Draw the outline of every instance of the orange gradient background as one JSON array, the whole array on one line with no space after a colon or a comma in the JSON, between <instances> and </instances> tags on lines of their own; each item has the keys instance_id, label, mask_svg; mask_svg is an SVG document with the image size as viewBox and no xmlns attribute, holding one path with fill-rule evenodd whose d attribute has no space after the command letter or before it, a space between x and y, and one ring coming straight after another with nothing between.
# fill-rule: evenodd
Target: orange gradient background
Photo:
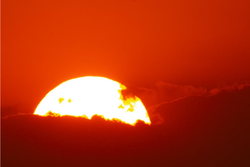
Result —
<instances>
[{"instance_id":1,"label":"orange gradient background","mask_svg":"<svg viewBox=\"0 0 250 167\"><path fill-rule=\"evenodd\" d=\"M249 167L250 143L249 131L250 127L250 17L250 0L91 0L1 0L1 7L1 163L2 167L17 167L21 166L32 167L104 166L115 167L141 166L148 167L156 166L183 167L227 167L232 166ZM84 118L67 116L61 117L44 117L33 114L37 106L47 93L62 83L71 79L85 76L98 76L105 77L118 82L128 88L121 93L126 97L136 97L140 98L148 112L151 124L147 125L140 121L134 126L108 120L95 116L89 120Z\"/></svg>"},{"instance_id":2,"label":"orange gradient background","mask_svg":"<svg viewBox=\"0 0 250 167\"><path fill-rule=\"evenodd\" d=\"M210 88L242 81L249 80L250 68L249 64L250 60L250 36L249 1L245 0L208 0L200 2L179 0L175 1L155 0L122 0L118 1L114 0L103 1L99 0L85 1L27 0L23 1L17 0L2 0L2 31L1 82L2 108L15 105L21 109L33 111L46 93L64 81L74 78L89 75L105 76L124 84L130 83L144 87L153 87L156 82L161 81L177 84L185 84Z\"/></svg>"}]
</instances>

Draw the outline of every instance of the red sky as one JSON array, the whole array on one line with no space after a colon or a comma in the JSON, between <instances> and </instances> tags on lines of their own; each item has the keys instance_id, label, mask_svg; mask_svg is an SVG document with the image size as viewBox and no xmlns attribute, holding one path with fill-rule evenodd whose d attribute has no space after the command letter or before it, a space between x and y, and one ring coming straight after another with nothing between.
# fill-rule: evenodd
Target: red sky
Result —
<instances>
[{"instance_id":1,"label":"red sky","mask_svg":"<svg viewBox=\"0 0 250 167\"><path fill-rule=\"evenodd\" d=\"M24 109L33 110L47 92L62 82L69 79L89 75L104 76L116 80L125 84L130 83L142 87L152 87L159 81L173 84L199 86L207 88L212 88L243 81L250 80L250 41L250 22L249 1L245 0L207 0L199 2L179 0L175 1L153 0L122 0L118 1L114 0L103 1L99 0L83 1L27 0L23 1L13 0L2 0L2 44L1 67L2 106L8 106L17 105Z\"/></svg>"},{"instance_id":2,"label":"red sky","mask_svg":"<svg viewBox=\"0 0 250 167\"><path fill-rule=\"evenodd\" d=\"M1 7L1 148L2 167L20 166L36 167L53 166L156 166L228 167L232 166L249 167L250 141L249 133L250 89L250 0L207 0L199 1L171 0L52 0L2 0ZM106 77L118 81L128 87L128 91L140 97L147 109L153 126L139 124L135 127L114 122L104 121L97 118L93 120L86 120L82 118L66 117L60 118L42 117L31 115L42 98L52 89L64 81L74 78L93 75Z\"/></svg>"}]
</instances>

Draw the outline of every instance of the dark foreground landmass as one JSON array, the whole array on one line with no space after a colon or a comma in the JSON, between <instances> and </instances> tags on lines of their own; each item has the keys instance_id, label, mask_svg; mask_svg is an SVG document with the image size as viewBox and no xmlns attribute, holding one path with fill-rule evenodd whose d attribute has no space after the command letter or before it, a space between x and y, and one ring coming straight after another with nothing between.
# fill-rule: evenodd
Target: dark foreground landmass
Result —
<instances>
[{"instance_id":1,"label":"dark foreground landmass","mask_svg":"<svg viewBox=\"0 0 250 167\"><path fill-rule=\"evenodd\" d=\"M83 118L67 117L43 117L31 115L24 115L14 116L2 119L2 144L1 148L2 154L2 167L48 167L89 166L93 167L97 166L120 167L135 166L154 167L152 166L185 167L250 167L250 89L246 88L241 90L236 90L232 92L222 92L217 95L206 97L190 97L174 102L161 105L154 114L159 114L164 121L157 125L153 125L149 126L139 122L135 127L120 123L109 121L105 121L98 117L94 117L91 121Z\"/></svg>"}]
</instances>

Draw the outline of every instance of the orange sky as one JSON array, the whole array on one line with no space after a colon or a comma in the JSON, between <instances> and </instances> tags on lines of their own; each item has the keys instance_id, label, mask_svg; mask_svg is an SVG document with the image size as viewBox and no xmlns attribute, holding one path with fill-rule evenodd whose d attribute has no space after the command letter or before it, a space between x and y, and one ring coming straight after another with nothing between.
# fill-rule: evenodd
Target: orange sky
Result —
<instances>
[{"instance_id":1,"label":"orange sky","mask_svg":"<svg viewBox=\"0 0 250 167\"><path fill-rule=\"evenodd\" d=\"M1 83L2 107L20 105L23 109L33 110L46 93L63 81L80 76L93 75L104 76L116 80L125 84L130 83L143 87L152 87L156 82L161 81L169 83L207 87L214 87L243 81L250 80L250 40L250 13L248 0L206 0L199 2L193 0L189 1L179 0L172 1L160 0L109 0L105 1L99 0L84 1L80 0L75 1L65 0L2 0L2 44L1 67Z\"/></svg>"}]
</instances>

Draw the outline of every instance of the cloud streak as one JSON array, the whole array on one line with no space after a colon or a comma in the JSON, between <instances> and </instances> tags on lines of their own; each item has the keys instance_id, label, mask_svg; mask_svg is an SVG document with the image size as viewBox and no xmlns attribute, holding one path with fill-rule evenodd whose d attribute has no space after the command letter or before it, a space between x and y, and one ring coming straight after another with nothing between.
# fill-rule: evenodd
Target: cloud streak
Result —
<instances>
[{"instance_id":1,"label":"cloud streak","mask_svg":"<svg viewBox=\"0 0 250 167\"><path fill-rule=\"evenodd\" d=\"M157 111L158 108L169 103L173 103L180 100L183 100L190 97L203 97L207 98L213 96L217 96L221 94L222 93L229 93L229 94L235 91L239 91L246 88L250 87L250 82L238 83L234 83L234 84L221 87L209 90L205 89L206 88L198 87L199 88L189 85L179 85L163 82L162 81L157 83L156 84L154 89L142 88L133 85L129 85L127 91L128 91L137 96L142 100L148 111L150 115L151 120L157 124L161 123L165 120L164 119ZM167 112L169 111L164 111Z\"/></svg>"},{"instance_id":2,"label":"cloud streak","mask_svg":"<svg viewBox=\"0 0 250 167\"><path fill-rule=\"evenodd\" d=\"M204 97L217 96L222 93L237 91L250 87L250 82L238 83L234 83L234 84L209 90L201 87L196 87L189 85L180 85L168 83L162 81L155 83L155 88L150 89L148 88L139 87L134 85L126 85L127 89L122 93L132 96L137 96L141 99L148 111L151 119L156 124L162 123L165 119L157 112L158 108L169 103L173 103L177 101L182 100L189 97ZM6 118L18 115L32 114L33 111L29 113L25 112L21 112L18 109L18 105L14 106L2 107L2 113L1 117Z\"/></svg>"}]
</instances>

